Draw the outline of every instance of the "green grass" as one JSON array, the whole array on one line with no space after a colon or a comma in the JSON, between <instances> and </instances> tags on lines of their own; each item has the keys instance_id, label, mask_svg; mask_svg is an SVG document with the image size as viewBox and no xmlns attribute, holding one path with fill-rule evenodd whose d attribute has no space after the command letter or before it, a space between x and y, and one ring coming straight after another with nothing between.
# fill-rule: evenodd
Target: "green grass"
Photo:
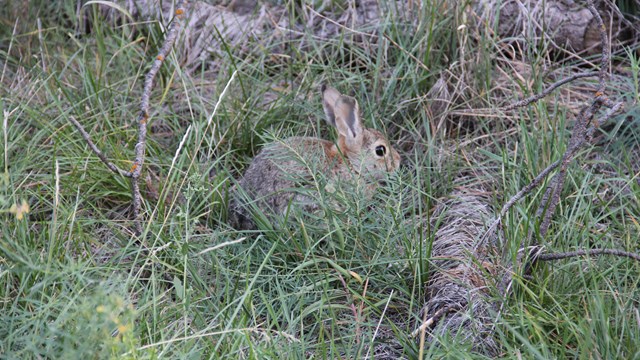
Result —
<instances>
[{"instance_id":1,"label":"green grass","mask_svg":"<svg viewBox=\"0 0 640 360\"><path fill-rule=\"evenodd\" d=\"M216 72L206 67L188 73L172 55L160 71L151 99L152 115L145 168L150 180L142 179L146 216L144 239L131 234L129 181L110 172L93 154L67 118L76 117L111 160L124 169L131 167L136 135L135 121L145 72L162 39L161 27L151 21L114 27L92 6L83 10L92 31L76 32L87 24L76 16L75 2L31 2L24 11L12 12L13 5L0 10L0 64L3 74L0 107L3 116L0 169L0 358L338 358L364 358L391 346L406 358L418 358L419 342L408 335L419 322L428 280L430 247L435 229L426 223L436 204L456 187L480 184L492 191L496 209L565 151L573 117L556 94L507 118L496 108L523 94L525 86L506 66L508 88L495 86L500 47L486 34L476 39L461 29L463 7L451 6L440 12L436 0L424 8L415 29L410 32L387 11L371 47L355 46L352 32L335 39L307 38L305 49L266 42L246 55L229 46L223 47ZM229 189L267 139L281 139L295 135L334 137L324 122L318 87L323 79L358 98L367 126L386 130L403 155L403 168L372 201L348 197L349 210L342 215L330 213L317 224L299 224L276 231L241 233L225 224ZM493 299L504 303L494 327L502 358L640 358L640 265L625 259L607 257L595 259L577 258L536 267L533 281L520 281L506 300L495 291ZM568 174L561 202L544 245L556 251L603 246L639 252L640 217L638 171L638 71L637 49L630 49L615 60L633 76L611 79L612 96L627 96L628 125L608 127L600 146L585 149ZM490 116L460 116L434 133L424 96L442 73L467 76L455 93L457 107L496 109ZM515 206L504 220L504 240L508 259L538 221L534 215L543 193L539 188ZM447 337L426 344L425 354L434 358L483 358L458 341ZM545 60L531 48L529 52L534 88L541 89ZM234 71L235 76L210 125L206 123ZM25 200L31 208L20 220L9 209ZM304 15L299 2L284 1L292 9L291 22ZM37 18L42 21L41 43L37 32ZM271 56L280 50L286 57Z\"/></svg>"}]
</instances>

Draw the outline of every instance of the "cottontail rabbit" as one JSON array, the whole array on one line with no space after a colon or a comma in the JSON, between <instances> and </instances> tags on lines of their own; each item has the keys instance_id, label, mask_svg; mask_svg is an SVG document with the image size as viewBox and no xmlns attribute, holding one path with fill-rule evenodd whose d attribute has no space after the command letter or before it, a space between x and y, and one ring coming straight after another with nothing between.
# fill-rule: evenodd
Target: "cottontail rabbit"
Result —
<instances>
[{"instance_id":1,"label":"cottontail rabbit","mask_svg":"<svg viewBox=\"0 0 640 360\"><path fill-rule=\"evenodd\" d=\"M254 159L233 191L229 206L229 222L235 229L248 230L256 228L250 209L261 209L263 213L284 215L288 210L290 205L301 206L307 211L318 210L317 196L295 190L300 189L314 190L319 186L317 179L321 177L326 180L327 189L330 184L356 180L365 182L370 190L374 189L379 181L383 179L386 172L393 172L399 167L400 157L397 151L391 147L385 136L377 130L364 128L360 116L358 105L355 99L341 94L334 88L323 85L321 89L326 121L337 129L339 134L337 145L329 141L311 137L293 137L280 142L268 144Z\"/></svg>"}]
</instances>

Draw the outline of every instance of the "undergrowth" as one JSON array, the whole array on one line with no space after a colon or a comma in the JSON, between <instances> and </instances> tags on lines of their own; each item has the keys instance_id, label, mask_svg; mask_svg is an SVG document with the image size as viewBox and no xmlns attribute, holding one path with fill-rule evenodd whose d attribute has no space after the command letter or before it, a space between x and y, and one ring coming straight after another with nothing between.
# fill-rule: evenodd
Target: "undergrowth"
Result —
<instances>
[{"instance_id":1,"label":"undergrowth","mask_svg":"<svg viewBox=\"0 0 640 360\"><path fill-rule=\"evenodd\" d=\"M197 71L186 71L172 55L161 69L152 98L143 193L147 218L143 239L131 234L129 181L112 173L96 158L68 120L72 115L82 123L111 161L128 170L135 143L137 106L149 61L162 41L162 28L155 22L110 23L94 4L77 10L75 2L32 1L17 13L11 5L0 9L1 123L0 190L0 358L312 358L419 357L419 342L408 335L419 325L429 271L429 253L438 221L428 221L435 205L457 187L482 186L492 192L496 209L565 151L575 109L558 92L516 113L503 114L499 107L544 87L545 43L532 43L525 52L530 71L520 76L516 60L508 57L488 31L477 37L463 16L464 6L431 1L422 9L414 28L394 20L391 11L379 19L378 37L360 48L345 39L355 35L346 30L339 39L324 39L308 35L304 49L275 43L254 44L257 50L245 57L227 46L215 69L204 63ZM300 223L276 229L264 222L259 232L237 232L225 223L230 188L266 141L302 135L336 139L324 122L318 87L323 80L358 99L367 126L386 131L402 155L402 168L371 201L345 197L346 211L323 218L320 225ZM495 329L501 358L640 358L640 266L623 258L575 258L536 267L532 281L518 280L511 297L493 300L505 303L495 313ZM638 115L638 48L617 53L616 64L630 76L612 77L609 87L628 100L625 112L601 131L598 145L584 149L580 162L572 165L551 232L541 243L554 250L603 247L639 252ZM543 193L539 189L514 207L503 222L504 245L514 257L521 240L538 224L534 214ZM424 96L442 75L453 88L453 103L441 128L426 114L431 100ZM425 356L437 358L483 358L460 339L444 337L425 345ZM285 1L294 22L301 2ZM565 75L582 64L569 58L563 64ZM337 2L335 12L348 11ZM217 101L220 106L208 125ZM476 107L492 111L472 113ZM219 98L226 85L230 92Z\"/></svg>"}]
</instances>

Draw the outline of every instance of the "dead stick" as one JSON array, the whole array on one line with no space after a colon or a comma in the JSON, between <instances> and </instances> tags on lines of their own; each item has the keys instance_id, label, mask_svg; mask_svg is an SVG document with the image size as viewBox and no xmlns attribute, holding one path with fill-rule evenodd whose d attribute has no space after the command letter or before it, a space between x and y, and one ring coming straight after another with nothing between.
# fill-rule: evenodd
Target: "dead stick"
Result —
<instances>
[{"instance_id":1,"label":"dead stick","mask_svg":"<svg viewBox=\"0 0 640 360\"><path fill-rule=\"evenodd\" d=\"M540 233L543 238L549 226L554 211L560 200L560 195L565 182L567 169L579 147L585 142L587 127L593 117L593 113L588 110L582 110L575 122L568 148L563 155L560 166L560 171L556 174L547 188L536 214L537 217L544 216L540 226Z\"/></svg>"},{"instance_id":2,"label":"dead stick","mask_svg":"<svg viewBox=\"0 0 640 360\"><path fill-rule=\"evenodd\" d=\"M562 164L561 174L566 171L567 161L573 157L584 140L591 140L596 127L612 116L622 105L621 103L615 104L604 95L608 65L610 60L609 43L604 24L600 15L595 8L592 0L587 0L588 7L596 19L600 34L602 45L602 52L600 68L597 74L599 78L599 84L595 94L595 98L590 107L590 114L581 113L577 122L585 121L589 122L597 110L603 105L611 108L599 122L587 129L582 140L572 136L574 146L570 146L563 156L562 161L557 161L546 168L531 182L509 200L503 207L500 213L484 234L484 239L494 232L506 213L513 205L541 183L549 173ZM504 108L504 110L512 110L516 108L526 106L543 98L557 88L579 78L594 76L594 73L580 73L555 83L539 94L517 102ZM550 197L559 196L555 188L564 185L564 175L557 174L557 180L563 180L553 184L554 188L548 187L537 213L545 209L549 212L556 207L547 205L554 205L548 202ZM548 225L548 221L545 214L543 221L545 232ZM588 124L583 123L585 130Z\"/></svg>"},{"instance_id":3,"label":"dead stick","mask_svg":"<svg viewBox=\"0 0 640 360\"><path fill-rule=\"evenodd\" d=\"M617 112L622 108L624 102L619 102L612 105L605 113L600 119L597 119L596 123L591 126L587 131L587 142L591 142L596 129L598 129L604 123L608 120Z\"/></svg>"},{"instance_id":4,"label":"dead stick","mask_svg":"<svg viewBox=\"0 0 640 360\"><path fill-rule=\"evenodd\" d=\"M142 201L142 197L140 191L139 181L144 161L146 142L147 122L149 118L149 104L151 91L153 87L153 81L161 66L176 40L181 24L181 20L184 19L186 0L178 0L176 4L175 17L169 28L163 44L153 63L151 68L145 77L144 85L139 114L137 119L138 129L138 140L135 147L135 157L133 165L129 171L122 170L114 164L109 161L104 154L95 144L88 133L84 128L74 117L70 116L69 119L79 132L96 156L112 171L122 176L131 178L132 196L132 205L134 216L134 230L137 235L142 234L142 225L140 221L140 212Z\"/></svg>"},{"instance_id":5,"label":"dead stick","mask_svg":"<svg viewBox=\"0 0 640 360\"><path fill-rule=\"evenodd\" d=\"M581 250L569 252L557 253L551 253L541 254L534 258L534 260L543 261L551 261L563 259L572 257L585 256L614 255L614 256L625 257L636 260L636 261L640 261L640 254L633 253L615 249L591 249L587 250Z\"/></svg>"},{"instance_id":6,"label":"dead stick","mask_svg":"<svg viewBox=\"0 0 640 360\"><path fill-rule=\"evenodd\" d=\"M592 0L586 0L588 8L594 17L597 24L602 45L602 51L600 68L599 75L599 85L596 93L603 93L605 90L606 82L608 75L607 71L609 67L610 60L609 41L604 23Z\"/></svg>"},{"instance_id":7,"label":"dead stick","mask_svg":"<svg viewBox=\"0 0 640 360\"><path fill-rule=\"evenodd\" d=\"M139 180L144 162L146 146L147 123L149 119L149 108L150 96L153 86L154 79L160 68L174 44L179 32L181 25L181 21L184 17L185 11L185 0L178 0L176 4L175 17L168 30L164 42L151 67L145 78L143 92L140 107L140 111L137 119L138 129L138 140L135 147L135 158L134 163L130 171L132 175L131 183L132 187L134 226L137 235L141 235L143 230L140 215L142 200L139 184Z\"/></svg>"},{"instance_id":8,"label":"dead stick","mask_svg":"<svg viewBox=\"0 0 640 360\"><path fill-rule=\"evenodd\" d=\"M541 229L545 234L550 220L548 214L553 212L559 198L561 188L564 184L565 171L569 163L585 140L591 140L596 127L610 117L621 107L622 103L614 104L604 94L608 65L610 59L608 39L602 18L595 8L592 0L587 0L589 9L595 17L600 33L602 45L602 54L600 68L597 74L599 78L599 83L594 100L589 108L584 110L578 117L570 145L563 157L562 161L555 162L540 173L533 181L514 196L504 205L498 217L489 228L485 236L494 231L508 209L530 191L541 183L551 171L561 165L561 169L547 189L537 213L539 215L546 210ZM558 87L579 78L594 76L594 73L581 73L557 82L552 85L541 93L510 105L504 109L509 110L528 105L541 99ZM595 126L587 127L593 117L602 104L611 108Z\"/></svg>"},{"instance_id":9,"label":"dead stick","mask_svg":"<svg viewBox=\"0 0 640 360\"><path fill-rule=\"evenodd\" d=\"M581 73L575 74L570 77L561 80L554 83L544 90L538 94L534 95L530 97L516 102L508 106L503 108L504 111L507 111L526 106L532 103L536 102L545 97L559 87L580 78L582 78L598 76L598 73L594 72L589 72L587 73Z\"/></svg>"},{"instance_id":10,"label":"dead stick","mask_svg":"<svg viewBox=\"0 0 640 360\"><path fill-rule=\"evenodd\" d=\"M112 171L117 174L127 177L131 177L132 175L131 173L121 169L117 166L108 160L104 154L99 149L91 139L90 135L86 131L80 123L72 116L70 116L69 120L76 128L80 133L83 138L97 157Z\"/></svg>"},{"instance_id":11,"label":"dead stick","mask_svg":"<svg viewBox=\"0 0 640 360\"><path fill-rule=\"evenodd\" d=\"M526 186L521 189L518 193L511 197L507 203L503 207L500 212L498 216L489 227L486 232L485 235L493 233L509 209L517 202L532 190L538 186L548 175L552 171L559 166L560 162L559 160L550 165L541 172Z\"/></svg>"},{"instance_id":12,"label":"dead stick","mask_svg":"<svg viewBox=\"0 0 640 360\"><path fill-rule=\"evenodd\" d=\"M560 171L552 180L546 190L536 215L544 214L540 229L540 235L545 236L552 216L559 201L562 188L565 180L567 167L583 144L592 141L594 130L621 108L622 103L615 103L606 97L604 93L610 60L609 45L605 27L599 14L595 8L592 0L586 0L590 10L596 19L602 42L602 54L600 68L598 73L599 83L590 105L583 108L577 117L569 144L560 162ZM526 274L531 263L524 260L523 252L519 251L516 263L511 268L515 268L518 264L524 264L523 272ZM511 287L512 275L507 275L502 278L501 287L506 294ZM591 124L595 116L602 106L610 108L601 119L597 119ZM521 243L520 250L525 248L524 238ZM487 232L482 238L487 238L491 234ZM494 231L496 226L492 226L489 231ZM534 242L533 248L540 248ZM531 255L526 258L533 259L536 257ZM521 199L524 194L519 194Z\"/></svg>"}]
</instances>

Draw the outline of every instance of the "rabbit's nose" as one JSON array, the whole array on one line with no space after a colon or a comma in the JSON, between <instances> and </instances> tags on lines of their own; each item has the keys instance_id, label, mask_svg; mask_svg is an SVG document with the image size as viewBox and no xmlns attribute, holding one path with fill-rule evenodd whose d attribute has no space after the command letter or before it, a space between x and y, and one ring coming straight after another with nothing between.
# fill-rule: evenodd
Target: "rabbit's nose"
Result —
<instances>
[{"instance_id":1,"label":"rabbit's nose","mask_svg":"<svg viewBox=\"0 0 640 360\"><path fill-rule=\"evenodd\" d=\"M394 171L398 166L398 161L391 156L389 156L384 163L385 169L385 171L390 172Z\"/></svg>"}]
</instances>

